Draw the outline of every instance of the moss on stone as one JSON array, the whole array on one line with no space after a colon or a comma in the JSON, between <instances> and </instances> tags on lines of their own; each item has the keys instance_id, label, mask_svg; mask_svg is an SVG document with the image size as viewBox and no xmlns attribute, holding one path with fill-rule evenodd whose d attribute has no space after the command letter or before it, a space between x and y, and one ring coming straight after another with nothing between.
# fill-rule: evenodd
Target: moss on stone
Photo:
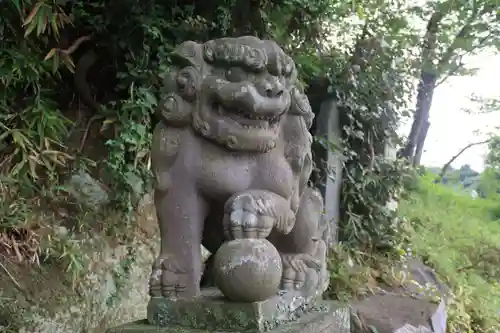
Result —
<instances>
[{"instance_id":1,"label":"moss on stone","mask_svg":"<svg viewBox=\"0 0 500 333\"><path fill-rule=\"evenodd\" d=\"M323 311L317 304L318 300L305 298L299 294L292 292L282 294L261 302L245 303L232 302L224 298L220 292L214 288L203 290L203 296L194 300L168 299L159 297L151 299L148 306L148 321L158 326L164 327L177 326L210 331L222 330L244 332L263 332L271 330L278 326L297 320L306 313Z\"/></svg>"},{"instance_id":2,"label":"moss on stone","mask_svg":"<svg viewBox=\"0 0 500 333\"><path fill-rule=\"evenodd\" d=\"M350 333L350 309L335 302L322 302L312 311L304 313L301 317L286 323L281 323L272 329L269 327L263 331L269 333L315 333L320 332L343 333ZM196 328L185 327L178 325L169 325L167 328L149 324L147 320L143 320L123 325L109 330L105 333L248 333L250 332L257 333L262 331L257 328L251 329L243 329L224 327Z\"/></svg>"}]
</instances>

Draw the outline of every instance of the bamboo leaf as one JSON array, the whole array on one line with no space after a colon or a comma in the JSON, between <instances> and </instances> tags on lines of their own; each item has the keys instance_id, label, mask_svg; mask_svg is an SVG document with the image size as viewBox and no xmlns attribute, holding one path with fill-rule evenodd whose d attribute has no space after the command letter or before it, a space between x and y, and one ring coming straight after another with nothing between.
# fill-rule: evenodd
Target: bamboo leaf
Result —
<instances>
[{"instance_id":1,"label":"bamboo leaf","mask_svg":"<svg viewBox=\"0 0 500 333\"><path fill-rule=\"evenodd\" d=\"M36 27L36 23L35 21L31 21L28 26L25 32L24 37L26 37L31 34L31 33Z\"/></svg>"},{"instance_id":2,"label":"bamboo leaf","mask_svg":"<svg viewBox=\"0 0 500 333\"><path fill-rule=\"evenodd\" d=\"M26 18L23 23L23 26L26 26L31 23L35 16L38 12L41 6L42 6L42 2L38 2L33 8L32 10Z\"/></svg>"},{"instance_id":3,"label":"bamboo leaf","mask_svg":"<svg viewBox=\"0 0 500 333\"><path fill-rule=\"evenodd\" d=\"M46 61L53 57L56 53L57 49L56 48L52 48L47 54L44 59L44 61Z\"/></svg>"},{"instance_id":4,"label":"bamboo leaf","mask_svg":"<svg viewBox=\"0 0 500 333\"><path fill-rule=\"evenodd\" d=\"M52 73L54 74L58 71L60 59L59 61L59 53L56 52L52 58L53 59L52 66Z\"/></svg>"},{"instance_id":5,"label":"bamboo leaf","mask_svg":"<svg viewBox=\"0 0 500 333\"><path fill-rule=\"evenodd\" d=\"M57 14L55 14L50 20L52 32L54 32L53 33L57 40L58 39L60 35L59 28L57 22Z\"/></svg>"}]
</instances>

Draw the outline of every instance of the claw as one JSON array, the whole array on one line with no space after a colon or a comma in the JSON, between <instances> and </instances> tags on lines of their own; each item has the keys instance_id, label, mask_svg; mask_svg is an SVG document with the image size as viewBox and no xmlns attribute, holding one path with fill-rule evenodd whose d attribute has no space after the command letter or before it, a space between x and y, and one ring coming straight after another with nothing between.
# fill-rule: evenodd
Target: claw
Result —
<instances>
[{"instance_id":1,"label":"claw","mask_svg":"<svg viewBox=\"0 0 500 333\"><path fill-rule=\"evenodd\" d=\"M270 233L276 220L270 216L264 215L265 211L261 208L262 204L259 204L259 200L255 200L251 194L246 193L237 196L226 203L224 221L224 232L227 239L256 238L266 238Z\"/></svg>"},{"instance_id":2,"label":"claw","mask_svg":"<svg viewBox=\"0 0 500 333\"><path fill-rule=\"evenodd\" d=\"M321 268L321 266L318 260L309 254L300 253L298 254L283 254L282 257L283 266L285 267L282 278L282 287L284 290L307 291L303 289L312 288L308 285L314 280L312 275L319 275ZM314 282L313 288L316 288L317 282Z\"/></svg>"},{"instance_id":3,"label":"claw","mask_svg":"<svg viewBox=\"0 0 500 333\"><path fill-rule=\"evenodd\" d=\"M165 256L161 256L153 262L152 272L149 281L149 294L153 297L164 297L181 296L187 289L186 279L187 273L180 265L172 260L172 259Z\"/></svg>"}]
</instances>

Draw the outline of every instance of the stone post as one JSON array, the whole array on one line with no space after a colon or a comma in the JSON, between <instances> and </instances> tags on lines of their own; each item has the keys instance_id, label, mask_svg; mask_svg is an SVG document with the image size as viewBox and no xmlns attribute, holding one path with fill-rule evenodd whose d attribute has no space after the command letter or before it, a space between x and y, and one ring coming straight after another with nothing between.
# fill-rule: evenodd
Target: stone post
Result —
<instances>
[{"instance_id":1,"label":"stone post","mask_svg":"<svg viewBox=\"0 0 500 333\"><path fill-rule=\"evenodd\" d=\"M340 216L339 210L342 174L342 169L341 152L327 147L323 145L315 150L315 161L320 170L320 174L321 184L317 185L323 196L325 203L325 210L326 218L329 223L329 246L332 247L337 241L337 227ZM332 143L336 146L340 146L341 130L339 120L339 114L336 102L333 97L329 96L321 102L319 111L316 121L316 137L323 138Z\"/></svg>"},{"instance_id":2,"label":"stone post","mask_svg":"<svg viewBox=\"0 0 500 333\"><path fill-rule=\"evenodd\" d=\"M398 149L394 146L390 140L387 140L389 141L385 144L384 153L384 158L387 160L391 161L395 161L397 158L397 153ZM386 207L392 212L394 212L397 210L398 206L398 201L395 199L391 199L386 203ZM396 219L395 223L398 220Z\"/></svg>"}]
</instances>

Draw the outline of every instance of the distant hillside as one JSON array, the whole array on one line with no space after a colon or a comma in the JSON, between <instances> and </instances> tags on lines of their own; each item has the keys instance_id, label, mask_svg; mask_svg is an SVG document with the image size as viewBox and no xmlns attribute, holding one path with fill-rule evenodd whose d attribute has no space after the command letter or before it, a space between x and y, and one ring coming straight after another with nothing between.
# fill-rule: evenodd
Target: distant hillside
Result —
<instances>
[{"instance_id":1,"label":"distant hillside","mask_svg":"<svg viewBox=\"0 0 500 333\"><path fill-rule=\"evenodd\" d=\"M467 163L458 169L452 168L454 167L449 167L444 176L441 182L443 184L458 190L466 190L468 191L477 190L479 186L481 174L473 169ZM425 168L427 171L437 176L440 175L442 170L441 167L430 166Z\"/></svg>"}]
</instances>

